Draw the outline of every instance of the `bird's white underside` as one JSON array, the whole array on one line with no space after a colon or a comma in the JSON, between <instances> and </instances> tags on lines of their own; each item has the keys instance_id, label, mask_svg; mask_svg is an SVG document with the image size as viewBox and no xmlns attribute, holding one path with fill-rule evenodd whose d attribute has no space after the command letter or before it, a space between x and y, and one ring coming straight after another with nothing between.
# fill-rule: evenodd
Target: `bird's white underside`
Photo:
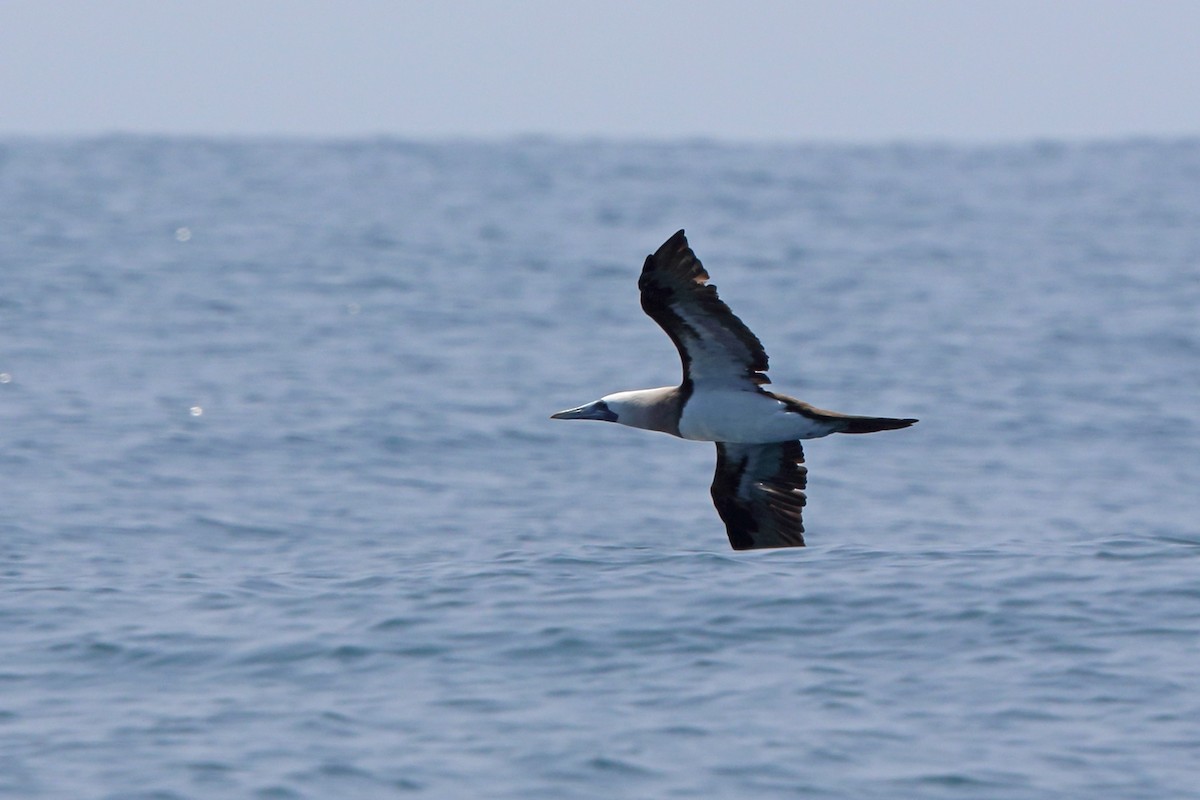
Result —
<instances>
[{"instance_id":1,"label":"bird's white underside","mask_svg":"<svg viewBox=\"0 0 1200 800\"><path fill-rule=\"evenodd\" d=\"M698 385L683 409L679 424L680 436L692 440L752 444L761 444L823 437L832 432L832 427L794 412L788 412L784 403L762 392L737 389L727 389Z\"/></svg>"}]
</instances>

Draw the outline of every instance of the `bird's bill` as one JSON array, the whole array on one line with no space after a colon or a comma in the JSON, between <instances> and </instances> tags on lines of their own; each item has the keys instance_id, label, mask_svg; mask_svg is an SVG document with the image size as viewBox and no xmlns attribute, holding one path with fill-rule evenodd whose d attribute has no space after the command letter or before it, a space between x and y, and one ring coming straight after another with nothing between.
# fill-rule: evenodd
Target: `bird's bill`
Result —
<instances>
[{"instance_id":1,"label":"bird's bill","mask_svg":"<svg viewBox=\"0 0 1200 800\"><path fill-rule=\"evenodd\" d=\"M552 415L550 419L586 420L615 421L616 417L603 401L597 401L579 407L558 412Z\"/></svg>"}]
</instances>

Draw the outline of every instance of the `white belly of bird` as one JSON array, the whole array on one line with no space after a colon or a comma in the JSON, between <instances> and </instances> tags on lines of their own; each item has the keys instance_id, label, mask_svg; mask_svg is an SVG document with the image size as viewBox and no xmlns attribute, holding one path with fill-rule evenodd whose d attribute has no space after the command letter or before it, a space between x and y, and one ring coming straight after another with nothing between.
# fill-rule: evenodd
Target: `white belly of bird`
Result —
<instances>
[{"instance_id":1,"label":"white belly of bird","mask_svg":"<svg viewBox=\"0 0 1200 800\"><path fill-rule=\"evenodd\" d=\"M785 404L766 395L744 390L705 390L697 389L684 405L679 424L680 435L685 439L736 443L759 444L821 437L831 433L830 427L793 412L787 412Z\"/></svg>"}]
</instances>

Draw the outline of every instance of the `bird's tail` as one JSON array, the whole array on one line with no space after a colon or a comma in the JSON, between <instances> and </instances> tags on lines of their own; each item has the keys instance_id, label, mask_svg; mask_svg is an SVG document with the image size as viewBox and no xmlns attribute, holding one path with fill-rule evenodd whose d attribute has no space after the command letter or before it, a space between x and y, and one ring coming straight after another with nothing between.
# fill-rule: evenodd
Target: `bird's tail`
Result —
<instances>
[{"instance_id":1,"label":"bird's tail","mask_svg":"<svg viewBox=\"0 0 1200 800\"><path fill-rule=\"evenodd\" d=\"M860 416L845 416L837 420L844 426L838 431L844 433L859 434L898 429L909 427L919 420L913 419L884 418Z\"/></svg>"}]
</instances>

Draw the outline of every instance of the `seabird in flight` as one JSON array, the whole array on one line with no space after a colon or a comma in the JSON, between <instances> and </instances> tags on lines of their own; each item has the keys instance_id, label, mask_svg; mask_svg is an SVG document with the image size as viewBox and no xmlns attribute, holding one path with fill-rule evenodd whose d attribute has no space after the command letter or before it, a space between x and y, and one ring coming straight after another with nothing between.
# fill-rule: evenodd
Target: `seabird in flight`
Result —
<instances>
[{"instance_id":1,"label":"seabird in flight","mask_svg":"<svg viewBox=\"0 0 1200 800\"><path fill-rule=\"evenodd\" d=\"M909 427L918 420L848 415L816 408L793 398L765 390L768 358L760 341L722 301L680 229L646 260L639 281L642 308L669 335L682 360L683 378L679 386L618 392L579 407L552 414L553 419L601 420L669 434L686 439L716 442L717 464L710 495L726 527L731 546L737 550L804 545L802 517L807 473L801 441L837 433L865 433Z\"/></svg>"}]
</instances>

